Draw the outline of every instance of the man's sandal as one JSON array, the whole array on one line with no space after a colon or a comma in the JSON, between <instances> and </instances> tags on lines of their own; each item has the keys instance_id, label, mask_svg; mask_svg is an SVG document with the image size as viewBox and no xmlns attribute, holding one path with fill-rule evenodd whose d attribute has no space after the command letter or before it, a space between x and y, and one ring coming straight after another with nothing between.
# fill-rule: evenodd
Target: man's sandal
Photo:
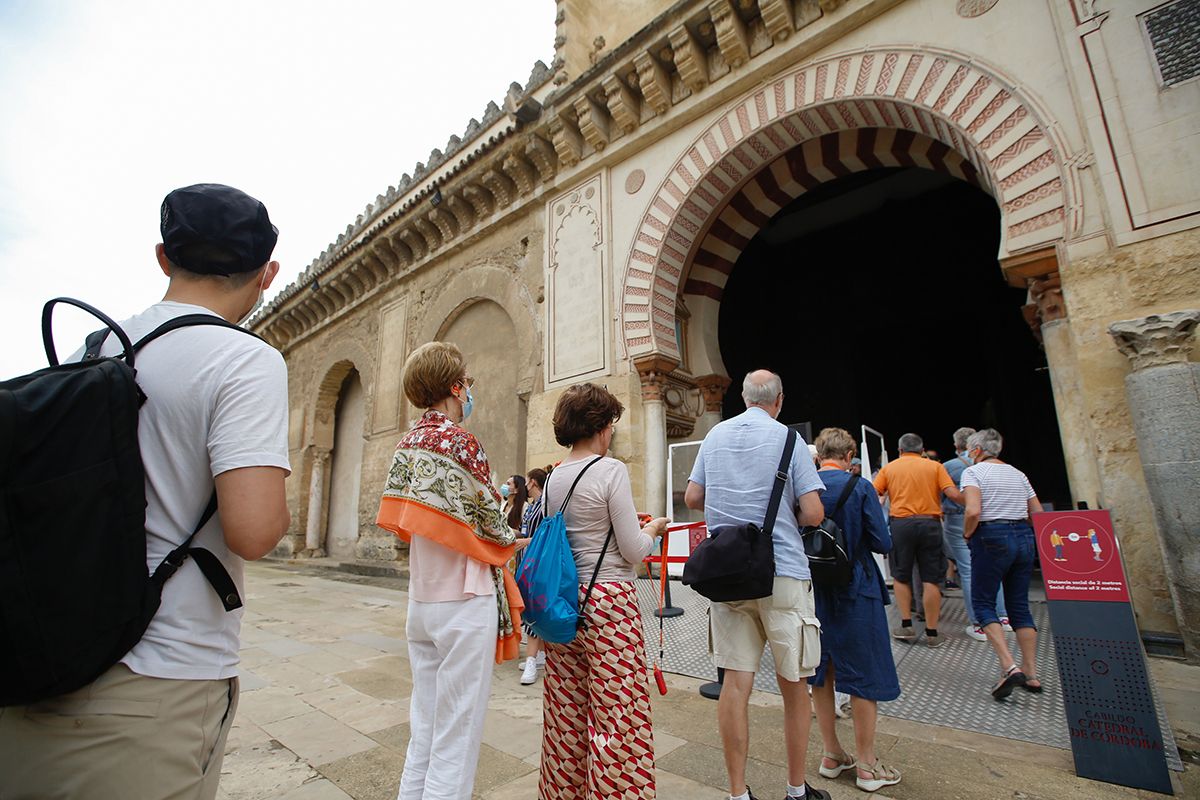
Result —
<instances>
[{"instance_id":1,"label":"man's sandal","mask_svg":"<svg viewBox=\"0 0 1200 800\"><path fill-rule=\"evenodd\" d=\"M998 701L1003 700L1010 695L1016 686L1025 684L1027 678L1014 663L1005 673L998 683L992 688L991 693L994 699Z\"/></svg>"},{"instance_id":2,"label":"man's sandal","mask_svg":"<svg viewBox=\"0 0 1200 800\"><path fill-rule=\"evenodd\" d=\"M836 779L845 771L854 768L856 764L855 758L845 753L840 756L828 752L824 752L818 772L827 779ZM836 766L831 768L826 766L826 760L835 762Z\"/></svg>"},{"instance_id":3,"label":"man's sandal","mask_svg":"<svg viewBox=\"0 0 1200 800\"><path fill-rule=\"evenodd\" d=\"M859 789L869 792L874 792L886 786L898 784L901 780L901 773L897 770L885 765L878 759L874 765L868 765L862 762L857 762L856 784ZM870 775L866 778L862 777L864 772Z\"/></svg>"}]
</instances>

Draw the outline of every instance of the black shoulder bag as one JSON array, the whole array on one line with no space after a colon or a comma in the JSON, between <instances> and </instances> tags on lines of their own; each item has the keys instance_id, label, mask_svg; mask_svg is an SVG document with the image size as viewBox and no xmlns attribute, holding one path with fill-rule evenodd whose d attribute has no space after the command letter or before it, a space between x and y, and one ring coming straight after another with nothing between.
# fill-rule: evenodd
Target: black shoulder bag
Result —
<instances>
[{"instance_id":1,"label":"black shoulder bag","mask_svg":"<svg viewBox=\"0 0 1200 800\"><path fill-rule=\"evenodd\" d=\"M721 602L762 598L772 595L775 570L772 534L797 437L795 431L789 429L762 527L751 523L709 530L708 537L699 544L685 563L682 582L712 601Z\"/></svg>"}]
</instances>

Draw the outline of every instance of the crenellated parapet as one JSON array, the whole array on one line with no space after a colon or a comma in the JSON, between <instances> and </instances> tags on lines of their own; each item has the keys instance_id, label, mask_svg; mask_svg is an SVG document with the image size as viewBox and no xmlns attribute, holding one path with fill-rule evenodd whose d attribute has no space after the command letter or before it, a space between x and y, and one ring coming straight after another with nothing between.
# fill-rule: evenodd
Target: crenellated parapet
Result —
<instances>
[{"instance_id":1,"label":"crenellated parapet","mask_svg":"<svg viewBox=\"0 0 1200 800\"><path fill-rule=\"evenodd\" d=\"M284 350L375 294L394 285L526 204L541 199L548 188L553 190L566 172L573 175L649 124L656 124L700 93L719 91L744 66L832 12L838 25L852 8L879 6L878 0L838 3L821 0L697 0L676 4L630 38L609 48L598 38L592 45L588 69L578 76L567 76L560 56L548 67L539 60L525 85L513 83L501 104L490 103L481 119L472 119L461 135L455 135L369 205L305 271L258 315L254 330Z\"/></svg>"}]
</instances>

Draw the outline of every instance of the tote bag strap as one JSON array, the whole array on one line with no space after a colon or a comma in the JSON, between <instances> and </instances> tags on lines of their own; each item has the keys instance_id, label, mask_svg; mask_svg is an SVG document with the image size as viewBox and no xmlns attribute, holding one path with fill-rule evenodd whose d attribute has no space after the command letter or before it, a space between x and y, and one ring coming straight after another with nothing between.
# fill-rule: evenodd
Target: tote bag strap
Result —
<instances>
[{"instance_id":1,"label":"tote bag strap","mask_svg":"<svg viewBox=\"0 0 1200 800\"><path fill-rule=\"evenodd\" d=\"M782 498L783 489L787 480L790 463L795 446L797 435L795 431L789 428L787 434L784 450L777 470L762 530L764 534L769 536L772 532Z\"/></svg>"}]
</instances>

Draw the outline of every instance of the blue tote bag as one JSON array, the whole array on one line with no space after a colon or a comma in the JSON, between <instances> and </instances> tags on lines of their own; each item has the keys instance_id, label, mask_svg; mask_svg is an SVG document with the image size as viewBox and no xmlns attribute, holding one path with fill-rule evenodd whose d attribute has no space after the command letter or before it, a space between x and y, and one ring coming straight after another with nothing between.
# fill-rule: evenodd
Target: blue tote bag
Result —
<instances>
[{"instance_id":1,"label":"blue tote bag","mask_svg":"<svg viewBox=\"0 0 1200 800\"><path fill-rule=\"evenodd\" d=\"M522 619L536 637L554 643L569 643L575 638L579 625L578 574L574 558L569 545L564 517L564 512L579 481L588 468L600 460L599 456L583 467L573 483L558 511L540 522L522 558L517 575L517 584L525 604ZM549 508L548 481L543 493L543 509Z\"/></svg>"}]
</instances>

